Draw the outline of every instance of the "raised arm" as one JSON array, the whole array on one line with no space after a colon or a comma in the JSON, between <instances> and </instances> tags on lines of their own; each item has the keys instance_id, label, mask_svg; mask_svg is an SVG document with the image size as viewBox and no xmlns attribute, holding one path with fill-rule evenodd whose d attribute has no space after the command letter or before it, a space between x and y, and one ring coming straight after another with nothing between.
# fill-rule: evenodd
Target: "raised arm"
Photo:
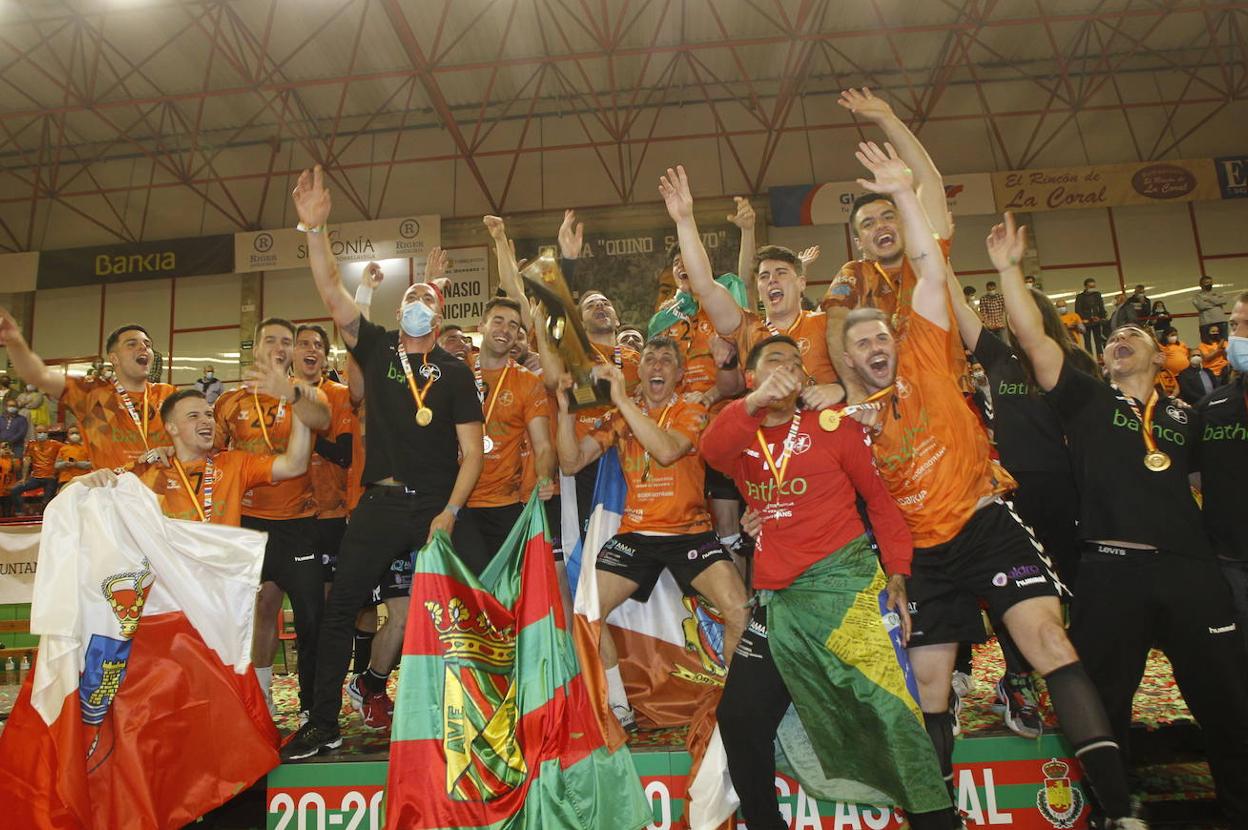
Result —
<instances>
[{"instance_id":1,"label":"raised arm","mask_svg":"<svg viewBox=\"0 0 1248 830\"><path fill-rule=\"evenodd\" d=\"M755 212L747 197L734 197L736 208L735 213L727 217L728 221L737 226L741 232L741 240L738 254L737 275L744 279L748 278L753 269L753 264L757 248L755 227L756 217Z\"/></svg>"},{"instance_id":2,"label":"raised arm","mask_svg":"<svg viewBox=\"0 0 1248 830\"><path fill-rule=\"evenodd\" d=\"M292 420L290 435L285 452L273 459L272 476L274 482L295 478L305 473L308 467L313 444L312 432L301 418L297 417Z\"/></svg>"},{"instance_id":3,"label":"raised arm","mask_svg":"<svg viewBox=\"0 0 1248 830\"><path fill-rule=\"evenodd\" d=\"M879 126L907 166L913 170L915 189L933 232L943 239L949 238L952 232L942 176L920 141L895 114L887 101L874 96L869 89L856 90L851 88L843 92L837 101L841 106Z\"/></svg>"},{"instance_id":4,"label":"raised arm","mask_svg":"<svg viewBox=\"0 0 1248 830\"><path fill-rule=\"evenodd\" d=\"M301 226L306 229L310 266L318 292L348 348L354 347L358 340L361 312L343 285L335 257L333 256L326 226L332 205L329 191L324 185L322 168L318 165L311 171L303 171L293 192L292 197Z\"/></svg>"},{"instance_id":5,"label":"raised arm","mask_svg":"<svg viewBox=\"0 0 1248 830\"><path fill-rule=\"evenodd\" d=\"M1026 227L1016 227L1012 212L1006 212L1004 224L995 225L986 240L989 255L999 274L1010 328L1032 363L1036 381L1044 391L1049 391L1057 385L1064 359L1064 353L1059 344L1045 334L1041 313L1025 284L1020 264L1026 247Z\"/></svg>"},{"instance_id":6,"label":"raised arm","mask_svg":"<svg viewBox=\"0 0 1248 830\"><path fill-rule=\"evenodd\" d=\"M682 261L695 297L707 313L716 329L721 335L730 336L741 326L742 310L727 289L715 282L709 258L702 243L693 214L693 201L684 167L678 165L674 170L670 167L660 181L659 190L665 202L669 214L676 226Z\"/></svg>"},{"instance_id":7,"label":"raised arm","mask_svg":"<svg viewBox=\"0 0 1248 830\"><path fill-rule=\"evenodd\" d=\"M982 321L977 313L970 307L965 296L962 291L962 287L950 263L946 261L945 265L949 298L962 341L967 350L974 350L979 340L983 327Z\"/></svg>"},{"instance_id":8,"label":"raised arm","mask_svg":"<svg viewBox=\"0 0 1248 830\"><path fill-rule=\"evenodd\" d=\"M901 217L906 243L906 254L918 276L912 299L913 310L935 325L947 330L950 324L947 302L947 284L942 253L913 187L913 171L899 156L891 144L886 143L883 150L873 142L860 143L856 157L874 176L874 181L858 179L859 185L872 192L887 194L892 198Z\"/></svg>"},{"instance_id":9,"label":"raised arm","mask_svg":"<svg viewBox=\"0 0 1248 830\"><path fill-rule=\"evenodd\" d=\"M504 220L499 216L485 215L482 220L491 238L499 271L500 285L506 295L521 304L522 321L530 332L533 328L533 318L529 310L529 304L525 296L513 248L506 234Z\"/></svg>"},{"instance_id":10,"label":"raised arm","mask_svg":"<svg viewBox=\"0 0 1248 830\"><path fill-rule=\"evenodd\" d=\"M576 421L570 410L567 392L572 382L570 376L564 374L559 380L556 396L559 408L556 432L556 450L559 467L564 475L573 475L602 455L603 450L592 437L586 436L578 440L576 433Z\"/></svg>"},{"instance_id":11,"label":"raised arm","mask_svg":"<svg viewBox=\"0 0 1248 830\"><path fill-rule=\"evenodd\" d=\"M372 299L375 290L384 281L384 274L379 264L375 262L369 262L364 271L354 299L362 320L370 320ZM349 394L352 405L357 407L364 401L365 389L363 370L348 351L347 375Z\"/></svg>"},{"instance_id":12,"label":"raised arm","mask_svg":"<svg viewBox=\"0 0 1248 830\"><path fill-rule=\"evenodd\" d=\"M38 355L31 350L15 320L7 309L0 307L0 345L7 349L8 358L20 378L25 382L33 385L42 392L58 400L64 391L66 382L64 373L52 369L46 365Z\"/></svg>"},{"instance_id":13,"label":"raised arm","mask_svg":"<svg viewBox=\"0 0 1248 830\"><path fill-rule=\"evenodd\" d=\"M314 386L296 381L275 365L267 366L257 361L245 374L244 385L248 391L263 393L275 398L285 399L289 402L296 421L301 421L312 429L323 430L331 424L331 410L325 394Z\"/></svg>"}]
</instances>

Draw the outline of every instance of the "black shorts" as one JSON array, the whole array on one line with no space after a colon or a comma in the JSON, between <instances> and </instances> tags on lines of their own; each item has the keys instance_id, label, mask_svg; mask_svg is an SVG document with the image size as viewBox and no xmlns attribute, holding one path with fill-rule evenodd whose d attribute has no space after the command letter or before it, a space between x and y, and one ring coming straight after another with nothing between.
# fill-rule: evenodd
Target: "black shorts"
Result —
<instances>
[{"instance_id":1,"label":"black shorts","mask_svg":"<svg viewBox=\"0 0 1248 830\"><path fill-rule=\"evenodd\" d=\"M452 541L457 555L478 577L497 554L523 512L524 504L516 503L509 505L494 507L466 507L461 510L454 527Z\"/></svg>"},{"instance_id":2,"label":"black shorts","mask_svg":"<svg viewBox=\"0 0 1248 830\"><path fill-rule=\"evenodd\" d=\"M709 499L733 501L740 501L741 497L732 479L723 473L708 465L705 469L705 494Z\"/></svg>"},{"instance_id":3,"label":"black shorts","mask_svg":"<svg viewBox=\"0 0 1248 830\"><path fill-rule=\"evenodd\" d=\"M316 581L320 582L320 559L317 553L317 535L316 520L312 517L279 520L242 516L240 520L240 527L267 533L267 538L261 575L261 582L274 582L289 594L310 579L305 572L310 569L316 569Z\"/></svg>"},{"instance_id":4,"label":"black shorts","mask_svg":"<svg viewBox=\"0 0 1248 830\"><path fill-rule=\"evenodd\" d=\"M693 580L710 566L721 561L731 563L731 558L721 545L713 531L703 533L662 536L627 533L614 536L606 543L597 556L597 568L628 579L639 585L632 598L640 602L648 599L663 570L668 568L685 594L694 595Z\"/></svg>"},{"instance_id":5,"label":"black shorts","mask_svg":"<svg viewBox=\"0 0 1248 830\"><path fill-rule=\"evenodd\" d=\"M946 643L982 642L987 638L978 602L985 601L992 619L1001 620L1008 609L1022 601L1037 597L1058 597L1065 591L1041 545L1006 501L996 501L978 510L951 541L932 547L915 549L907 591L913 627L909 645L913 647Z\"/></svg>"},{"instance_id":6,"label":"black shorts","mask_svg":"<svg viewBox=\"0 0 1248 830\"><path fill-rule=\"evenodd\" d=\"M399 598L406 598L410 596L414 573L415 552L405 559L394 560L379 584L373 591L372 598L372 605L383 603L388 599Z\"/></svg>"},{"instance_id":7,"label":"black shorts","mask_svg":"<svg viewBox=\"0 0 1248 830\"><path fill-rule=\"evenodd\" d=\"M341 543L346 530L346 517L316 519L317 539L317 547L322 565L324 582L333 582Z\"/></svg>"}]
</instances>

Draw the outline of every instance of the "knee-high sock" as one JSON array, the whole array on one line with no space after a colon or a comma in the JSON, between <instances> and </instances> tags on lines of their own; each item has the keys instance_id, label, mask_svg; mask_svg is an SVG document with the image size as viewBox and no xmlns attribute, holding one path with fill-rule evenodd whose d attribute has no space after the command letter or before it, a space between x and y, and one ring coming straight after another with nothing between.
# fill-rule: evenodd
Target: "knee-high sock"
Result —
<instances>
[{"instance_id":1,"label":"knee-high sock","mask_svg":"<svg viewBox=\"0 0 1248 830\"><path fill-rule=\"evenodd\" d=\"M942 776L945 781L955 808L957 804L957 794L953 779L952 755L954 746L953 723L953 715L948 711L937 713L923 712L924 724L935 749Z\"/></svg>"},{"instance_id":2,"label":"knee-high sock","mask_svg":"<svg viewBox=\"0 0 1248 830\"><path fill-rule=\"evenodd\" d=\"M1130 794L1125 765L1120 748L1114 738L1101 700L1094 685L1080 662L1077 661L1054 670L1045 676L1048 691L1063 732L1073 747L1097 800L1109 818L1125 817L1130 814Z\"/></svg>"}]
</instances>

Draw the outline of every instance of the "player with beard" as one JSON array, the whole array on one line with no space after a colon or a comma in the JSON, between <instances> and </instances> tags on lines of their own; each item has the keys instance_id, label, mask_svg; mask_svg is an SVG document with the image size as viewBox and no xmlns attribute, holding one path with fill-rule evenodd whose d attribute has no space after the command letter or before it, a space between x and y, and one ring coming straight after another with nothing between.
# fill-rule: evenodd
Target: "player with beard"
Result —
<instances>
[{"instance_id":1,"label":"player with beard","mask_svg":"<svg viewBox=\"0 0 1248 830\"><path fill-rule=\"evenodd\" d=\"M342 746L338 717L351 651L355 618L380 582L389 617L373 643L370 668L352 681L368 708L387 707L385 684L402 648L411 585L412 553L425 546L436 532L454 533L456 518L472 491L483 465L482 411L470 368L436 344L444 302L437 286L421 282L408 287L395 314L399 330L388 331L366 319L342 283L327 231L332 202L320 166L302 173L292 196L302 229L307 233L309 261L315 285L363 379L366 417L365 469L361 479L368 487L353 514L342 543L334 584L329 594L318 648L315 693L309 720L281 751L284 760L303 759Z\"/></svg>"},{"instance_id":2,"label":"player with beard","mask_svg":"<svg viewBox=\"0 0 1248 830\"><path fill-rule=\"evenodd\" d=\"M862 258L845 263L828 287L820 306L828 313L828 348L836 365L840 365L843 352L841 332L846 314L853 308L866 307L879 308L891 317L891 323L899 335L903 333L917 279L913 265L906 258L906 242L896 205L884 194L870 192L855 199L850 209L849 224ZM878 126L913 173L920 201L932 230L940 238L943 251L947 257L952 232L942 177L922 144L897 116L886 101L873 95L869 89L856 90L851 88L843 92L837 101L840 106ZM852 374L846 380L850 402L860 400L863 393Z\"/></svg>"},{"instance_id":3,"label":"player with beard","mask_svg":"<svg viewBox=\"0 0 1248 830\"><path fill-rule=\"evenodd\" d=\"M819 758L821 778L853 783L854 790L819 791L819 798L852 800L864 785L910 812L911 827L944 829L954 826L949 796L942 783L939 764L921 724L918 704L905 689L905 675L894 650L904 643L909 623L905 583L914 551L904 518L876 472L861 428L852 421L825 424L817 412L801 410L796 402L806 374L796 342L781 334L758 343L745 362L751 393L728 406L707 429L700 449L705 460L731 474L741 485L751 509L762 517L754 583L762 598L736 652L717 713L732 779L749 828L786 828L777 804L773 745L779 724L793 704ZM864 743L889 749L893 765L861 761L867 755L843 750ZM883 597L885 605L847 639L842 624ZM855 502L861 497L881 553L877 559ZM901 630L896 643L879 623L884 610ZM852 638L853 648L831 644ZM864 671L876 682L861 683Z\"/></svg>"},{"instance_id":4,"label":"player with beard","mask_svg":"<svg viewBox=\"0 0 1248 830\"><path fill-rule=\"evenodd\" d=\"M742 308L729 290L715 281L693 215L693 200L684 166L678 166L661 177L659 189L671 218L675 223L689 288L719 335L734 341L740 355L748 354L755 344L768 337L783 333L793 338L799 345L811 382L802 392L803 405L812 409L828 408L844 399L844 391L827 351L826 315L822 312L802 310L801 301L806 285L803 262L793 251L777 246L765 246L757 251L752 268L756 277L758 293L766 312L764 317Z\"/></svg>"},{"instance_id":5,"label":"player with beard","mask_svg":"<svg viewBox=\"0 0 1248 830\"><path fill-rule=\"evenodd\" d=\"M243 494L241 527L268 533L253 638L253 662L271 709L272 665L278 643L275 622L280 612L283 594L290 597L299 651L300 709L305 712L311 705L316 641L324 599L324 592L315 516L317 506L310 478L305 474L274 484L252 488ZM246 451L262 457L285 453L295 419L300 420L313 431L330 427L331 411L326 396L315 385L289 377L294 351L296 327L280 317L263 320L255 330L254 364L242 386L219 397L214 405L218 447Z\"/></svg>"},{"instance_id":6,"label":"player with beard","mask_svg":"<svg viewBox=\"0 0 1248 830\"><path fill-rule=\"evenodd\" d=\"M333 571L347 520L347 476L353 460L353 447L357 418L349 387L324 377L329 355L329 335L323 327L313 324L301 324L296 329L294 369L295 377L325 394L330 410L330 425L315 435L314 452L310 460L307 471L316 505L317 550L325 583L333 582Z\"/></svg>"},{"instance_id":7,"label":"player with beard","mask_svg":"<svg viewBox=\"0 0 1248 830\"><path fill-rule=\"evenodd\" d=\"M511 358L519 365L536 374L541 374L542 369L540 357L535 351L531 350L528 329L526 324L522 322L519 326L510 354Z\"/></svg>"},{"instance_id":8,"label":"player with beard","mask_svg":"<svg viewBox=\"0 0 1248 830\"><path fill-rule=\"evenodd\" d=\"M474 573L480 574L494 557L520 516L530 493L522 492L523 474L522 448L526 440L534 456L540 499L550 500L556 455L551 442L545 388L539 377L513 361L509 355L520 327L520 305L509 298L495 298L486 304L480 327L483 342L474 367L478 395L485 413L484 468L460 516L455 541L457 552Z\"/></svg>"},{"instance_id":9,"label":"player with beard","mask_svg":"<svg viewBox=\"0 0 1248 830\"><path fill-rule=\"evenodd\" d=\"M1003 280L1011 326L1034 367L1036 380L1066 427L1080 503L1079 534L1085 545L1071 611L1071 636L1096 683L1118 740L1126 747L1134 697L1152 647L1166 652L1179 687L1201 729L1219 801L1232 827L1248 827L1248 660L1238 628L1231 594L1202 525L1201 512L1191 495L1189 479L1200 434L1199 419L1154 388L1163 356L1152 329L1135 322L1119 327L1106 340L1104 354L1109 386L1075 368L1026 295L1019 266L1027 239L1009 212L988 237L988 251ZM1111 818L1116 813L1101 800Z\"/></svg>"},{"instance_id":10,"label":"player with beard","mask_svg":"<svg viewBox=\"0 0 1248 830\"><path fill-rule=\"evenodd\" d=\"M892 149L862 143L856 157L876 178L858 183L869 191L887 194L901 216L908 257L918 274L905 338L898 339L888 315L878 308L859 308L849 313L844 328L845 362L881 409L854 413L871 426L873 452L880 474L907 519L916 547L908 588L913 626L909 653L918 684L924 717L946 779L952 785L953 722L948 711L952 673L959 643L986 638L977 601L985 600L992 618L1001 619L1025 657L1044 678L1062 729L1082 764L1087 780L1116 827L1133 827L1125 766L1097 691L1065 633L1058 597L1062 587L1037 541L1002 497L1016 484L990 456L987 436L962 396L959 368L954 361L945 262L913 187L913 173Z\"/></svg>"},{"instance_id":11,"label":"player with beard","mask_svg":"<svg viewBox=\"0 0 1248 830\"><path fill-rule=\"evenodd\" d=\"M175 391L172 385L148 382L147 376L154 357L151 340L143 326L131 324L116 328L106 339L105 351L115 371L110 377L89 379L70 377L58 369L48 367L30 348L13 318L0 307L0 345L7 348L8 358L21 378L44 393L57 399L73 413L83 433L93 468L120 468L133 462L153 448L168 445L159 414L161 403Z\"/></svg>"},{"instance_id":12,"label":"player with beard","mask_svg":"<svg viewBox=\"0 0 1248 830\"><path fill-rule=\"evenodd\" d=\"M627 488L623 517L617 532L597 554L597 588L602 619L628 598L646 602L663 570L668 568L684 592L695 590L709 600L724 616L724 656L729 660L745 624L745 587L713 531L704 496L704 464L696 452L699 438L707 422L707 409L698 401L678 395L683 373L682 352L673 339L654 337L644 346L639 369L642 379L635 397L628 394L623 372L610 364L594 370L610 382L612 401L617 408L587 435L581 437L566 394L560 394L557 439L559 463L564 473L571 475L598 460L612 445L618 447ZM618 655L605 625L600 645L607 680L609 704L622 725L630 729L635 722L620 675ZM561 389L570 388L571 380L566 374L561 380Z\"/></svg>"},{"instance_id":13,"label":"player with beard","mask_svg":"<svg viewBox=\"0 0 1248 830\"><path fill-rule=\"evenodd\" d=\"M467 361L472 353L472 340L464 331L462 327L455 324L442 326L438 342L439 346L460 360Z\"/></svg>"},{"instance_id":14,"label":"player with beard","mask_svg":"<svg viewBox=\"0 0 1248 830\"><path fill-rule=\"evenodd\" d=\"M293 419L287 450L280 455L261 455L241 450L216 450L214 410L202 391L192 388L178 391L162 404L162 421L172 441L172 452L151 462L141 461L131 470L157 497L164 515L174 519L205 522L236 527L240 525L242 500L245 492L257 487L302 476L306 471L312 444L311 432L300 418ZM118 480L116 471L102 468L77 479L88 486L111 486Z\"/></svg>"}]
</instances>

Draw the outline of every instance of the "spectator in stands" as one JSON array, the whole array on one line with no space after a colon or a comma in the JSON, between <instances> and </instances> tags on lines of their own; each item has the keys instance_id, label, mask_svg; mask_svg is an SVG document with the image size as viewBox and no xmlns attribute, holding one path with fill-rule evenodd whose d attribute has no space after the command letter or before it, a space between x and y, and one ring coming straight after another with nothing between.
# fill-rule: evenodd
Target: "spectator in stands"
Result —
<instances>
[{"instance_id":1,"label":"spectator in stands","mask_svg":"<svg viewBox=\"0 0 1248 830\"><path fill-rule=\"evenodd\" d=\"M978 310L979 316L983 323L983 326L995 335L1002 336L1005 326L1005 302L1004 297L998 289L995 281L988 280L985 285L985 292L980 299Z\"/></svg>"},{"instance_id":2,"label":"spectator in stands","mask_svg":"<svg viewBox=\"0 0 1248 830\"><path fill-rule=\"evenodd\" d=\"M1182 343L1177 330L1171 327L1163 332L1160 338L1163 357L1163 361L1158 379L1166 395L1173 397L1177 396L1179 389L1179 375L1188 368L1190 351L1188 347Z\"/></svg>"},{"instance_id":3,"label":"spectator in stands","mask_svg":"<svg viewBox=\"0 0 1248 830\"><path fill-rule=\"evenodd\" d=\"M36 425L39 420L46 427L49 421L43 415L44 395L33 385L19 382L14 385L14 392L20 415L27 421L28 425L26 440L29 441L36 433Z\"/></svg>"},{"instance_id":4,"label":"spectator in stands","mask_svg":"<svg viewBox=\"0 0 1248 830\"><path fill-rule=\"evenodd\" d=\"M1151 302L1145 293L1145 286L1141 284L1137 284L1132 295L1128 298L1128 302L1135 309L1136 315L1136 321L1142 324L1146 324L1151 312Z\"/></svg>"},{"instance_id":5,"label":"spectator in stands","mask_svg":"<svg viewBox=\"0 0 1248 830\"><path fill-rule=\"evenodd\" d=\"M1085 326L1080 315L1070 310L1065 299L1060 299L1055 304L1061 320L1073 341L1078 344L1085 330Z\"/></svg>"},{"instance_id":6,"label":"spectator in stands","mask_svg":"<svg viewBox=\"0 0 1248 830\"><path fill-rule=\"evenodd\" d=\"M1229 364L1226 356L1227 342L1223 335L1225 330L1223 324L1213 324L1207 327L1201 326L1201 341L1199 348L1205 369L1212 373L1218 386L1225 382L1229 370Z\"/></svg>"},{"instance_id":7,"label":"spectator in stands","mask_svg":"<svg viewBox=\"0 0 1248 830\"><path fill-rule=\"evenodd\" d=\"M1043 290L1042 284L1038 282L1037 278L1032 275L1026 275L1024 278L1024 283L1026 287L1030 289Z\"/></svg>"},{"instance_id":8,"label":"spectator in stands","mask_svg":"<svg viewBox=\"0 0 1248 830\"><path fill-rule=\"evenodd\" d=\"M39 426L36 431L35 440L27 445L23 466L23 482L11 490L10 496L15 514L21 514L24 507L24 495L31 491L42 489L42 503L46 504L56 493L57 485L55 462L62 444L49 438L47 426Z\"/></svg>"},{"instance_id":9,"label":"spectator in stands","mask_svg":"<svg viewBox=\"0 0 1248 830\"><path fill-rule=\"evenodd\" d=\"M1194 406L1219 385L1213 373L1203 366L1202 354L1194 353L1190 357L1189 367L1185 369L1178 375L1179 389L1179 397L1185 402Z\"/></svg>"},{"instance_id":10,"label":"spectator in stands","mask_svg":"<svg viewBox=\"0 0 1248 830\"><path fill-rule=\"evenodd\" d=\"M1109 322L1109 329L1111 333L1122 326L1139 322L1136 307L1124 293L1120 292L1115 298L1115 306Z\"/></svg>"},{"instance_id":11,"label":"spectator in stands","mask_svg":"<svg viewBox=\"0 0 1248 830\"><path fill-rule=\"evenodd\" d=\"M0 407L4 406L12 392L11 384L12 380L8 374L0 374Z\"/></svg>"},{"instance_id":12,"label":"spectator in stands","mask_svg":"<svg viewBox=\"0 0 1248 830\"><path fill-rule=\"evenodd\" d=\"M76 425L67 430L67 442L60 447L54 465L57 475L57 490L63 487L75 478L91 471L92 467L88 450L83 443L81 433Z\"/></svg>"},{"instance_id":13,"label":"spectator in stands","mask_svg":"<svg viewBox=\"0 0 1248 830\"><path fill-rule=\"evenodd\" d=\"M963 287L963 294L966 303L974 309L978 310L978 301L976 298L976 291L975 286L967 285Z\"/></svg>"},{"instance_id":14,"label":"spectator in stands","mask_svg":"<svg viewBox=\"0 0 1248 830\"><path fill-rule=\"evenodd\" d=\"M1172 317L1169 313L1164 301L1158 300L1152 303L1150 320L1158 337L1164 344L1165 340L1165 333L1172 325Z\"/></svg>"},{"instance_id":15,"label":"spectator in stands","mask_svg":"<svg viewBox=\"0 0 1248 830\"><path fill-rule=\"evenodd\" d=\"M1215 326L1224 327L1227 321L1226 305L1227 301L1221 293L1213 291L1213 278L1205 274L1199 281L1200 291L1193 297L1192 302L1198 313L1201 338L1202 342L1206 340L1210 327Z\"/></svg>"},{"instance_id":16,"label":"spectator in stands","mask_svg":"<svg viewBox=\"0 0 1248 830\"><path fill-rule=\"evenodd\" d=\"M1075 311L1084 323L1084 348L1095 357L1100 357L1103 353L1106 335L1105 322L1108 316L1101 293L1096 290L1096 280L1089 278L1084 280L1084 290L1075 296Z\"/></svg>"},{"instance_id":17,"label":"spectator in stands","mask_svg":"<svg viewBox=\"0 0 1248 830\"><path fill-rule=\"evenodd\" d=\"M13 515L10 503L10 492L19 477L21 465L21 459L14 456L9 442L0 442L0 517Z\"/></svg>"},{"instance_id":18,"label":"spectator in stands","mask_svg":"<svg viewBox=\"0 0 1248 830\"><path fill-rule=\"evenodd\" d=\"M5 401L4 415L0 415L0 442L5 442L9 444L13 455L19 459L23 456L23 450L28 434L29 424L27 419L19 413L19 408L14 395L10 395Z\"/></svg>"},{"instance_id":19,"label":"spectator in stands","mask_svg":"<svg viewBox=\"0 0 1248 830\"><path fill-rule=\"evenodd\" d=\"M204 367L204 374L195 384L193 388L198 388L204 396L206 400L211 406L224 390L221 380L215 377L215 371L213 366L209 365Z\"/></svg>"}]
</instances>

